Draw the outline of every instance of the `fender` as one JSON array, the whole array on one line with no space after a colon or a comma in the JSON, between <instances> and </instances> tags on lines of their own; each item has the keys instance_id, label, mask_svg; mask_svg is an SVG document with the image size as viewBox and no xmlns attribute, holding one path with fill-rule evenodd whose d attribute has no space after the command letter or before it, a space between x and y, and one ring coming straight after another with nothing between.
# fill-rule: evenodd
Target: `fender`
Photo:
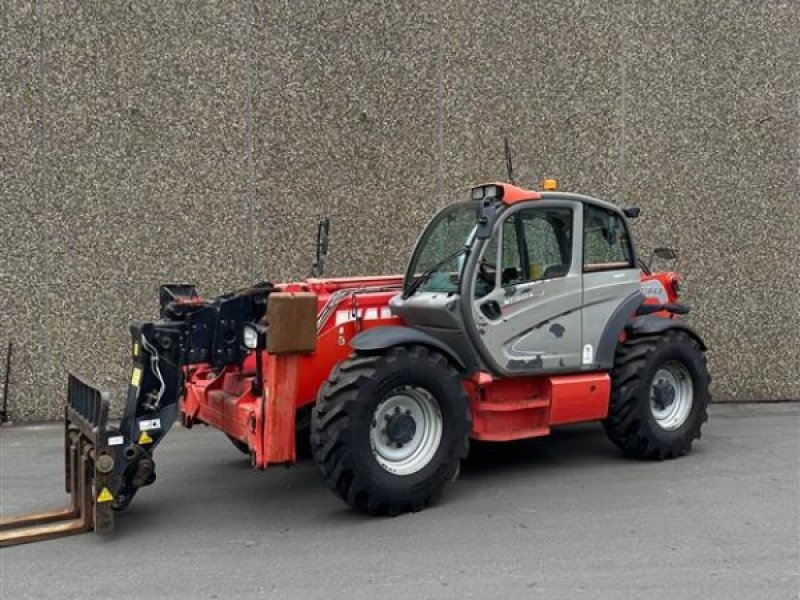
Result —
<instances>
[{"instance_id":1,"label":"fender","mask_svg":"<svg viewBox=\"0 0 800 600\"><path fill-rule=\"evenodd\" d=\"M630 321L630 316L637 311L645 300L644 296L640 290L636 290L618 305L611 315L607 322L600 339L596 355L596 360L601 369L610 369L613 367L618 338Z\"/></svg>"},{"instance_id":2,"label":"fender","mask_svg":"<svg viewBox=\"0 0 800 600\"><path fill-rule=\"evenodd\" d=\"M424 332L405 326L382 326L369 329L355 336L350 342L351 347L355 350L362 352L373 352L387 349L392 347L413 344L432 347L440 351L462 371L468 371L466 364L462 358L448 345L440 340Z\"/></svg>"},{"instance_id":3,"label":"fender","mask_svg":"<svg viewBox=\"0 0 800 600\"><path fill-rule=\"evenodd\" d=\"M708 348L698 333L688 324L684 321L677 319L672 319L647 315L636 317L627 324L626 330L635 335L645 335L662 333L671 329L678 329L686 332L698 342L702 350L706 351Z\"/></svg>"}]
</instances>

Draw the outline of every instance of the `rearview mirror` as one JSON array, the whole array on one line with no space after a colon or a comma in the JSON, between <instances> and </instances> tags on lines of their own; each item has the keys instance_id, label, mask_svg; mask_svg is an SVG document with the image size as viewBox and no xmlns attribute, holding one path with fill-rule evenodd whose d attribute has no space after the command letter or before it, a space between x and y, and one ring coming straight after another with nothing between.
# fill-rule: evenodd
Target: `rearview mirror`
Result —
<instances>
[{"instance_id":1,"label":"rearview mirror","mask_svg":"<svg viewBox=\"0 0 800 600\"><path fill-rule=\"evenodd\" d=\"M497 208L492 199L484 199L479 206L477 213L477 223L476 238L480 240L488 239L491 237L493 227L497 213Z\"/></svg>"},{"instance_id":2,"label":"rearview mirror","mask_svg":"<svg viewBox=\"0 0 800 600\"><path fill-rule=\"evenodd\" d=\"M664 260L677 260L678 254L676 250L671 248L665 247L654 248L653 252L655 256Z\"/></svg>"},{"instance_id":3,"label":"rearview mirror","mask_svg":"<svg viewBox=\"0 0 800 600\"><path fill-rule=\"evenodd\" d=\"M631 219L635 219L639 217L641 213L641 209L638 207L627 207L623 209L623 214L627 217Z\"/></svg>"},{"instance_id":4,"label":"rearview mirror","mask_svg":"<svg viewBox=\"0 0 800 600\"><path fill-rule=\"evenodd\" d=\"M655 258L671 263L663 270L671 271L675 271L676 269L679 258L679 253L676 249L665 247L659 247L653 249L651 256L648 262L648 270L652 271L657 270L652 266Z\"/></svg>"}]
</instances>

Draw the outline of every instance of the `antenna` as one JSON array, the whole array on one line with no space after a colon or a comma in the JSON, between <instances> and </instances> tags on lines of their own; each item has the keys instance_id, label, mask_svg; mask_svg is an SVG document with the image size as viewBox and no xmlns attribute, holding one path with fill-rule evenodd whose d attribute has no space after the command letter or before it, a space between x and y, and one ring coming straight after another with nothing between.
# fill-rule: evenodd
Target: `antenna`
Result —
<instances>
[{"instance_id":1,"label":"antenna","mask_svg":"<svg viewBox=\"0 0 800 600\"><path fill-rule=\"evenodd\" d=\"M506 136L504 139L504 151L507 171L508 179L510 183L515 184L515 176L513 170L512 157L511 150L508 137Z\"/></svg>"},{"instance_id":2,"label":"antenna","mask_svg":"<svg viewBox=\"0 0 800 600\"><path fill-rule=\"evenodd\" d=\"M329 218L321 218L318 223L317 231L316 252L315 260L312 264L311 276L317 278L323 276L325 271L325 261L327 257L328 251L330 224Z\"/></svg>"}]
</instances>

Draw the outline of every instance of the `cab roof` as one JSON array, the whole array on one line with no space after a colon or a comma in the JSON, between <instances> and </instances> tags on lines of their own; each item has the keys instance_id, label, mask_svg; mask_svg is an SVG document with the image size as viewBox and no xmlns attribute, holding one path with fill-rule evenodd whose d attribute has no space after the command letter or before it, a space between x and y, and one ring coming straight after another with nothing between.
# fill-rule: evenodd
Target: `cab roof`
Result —
<instances>
[{"instance_id":1,"label":"cab roof","mask_svg":"<svg viewBox=\"0 0 800 600\"><path fill-rule=\"evenodd\" d=\"M601 199L581 194L568 192L548 191L541 192L534 190L529 190L507 182L491 182L472 187L473 199L483 198L487 193L500 200L505 204L509 206L525 201L548 200L567 200L578 201L607 209L625 217L624 212L617 206ZM480 194L476 197L476 190Z\"/></svg>"}]
</instances>

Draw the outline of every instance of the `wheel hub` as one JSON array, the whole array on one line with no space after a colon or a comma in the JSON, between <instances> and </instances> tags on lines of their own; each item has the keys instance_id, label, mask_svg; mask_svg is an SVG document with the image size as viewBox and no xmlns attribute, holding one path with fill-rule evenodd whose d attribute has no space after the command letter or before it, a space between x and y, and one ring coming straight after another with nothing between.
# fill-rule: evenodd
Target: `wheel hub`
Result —
<instances>
[{"instance_id":1,"label":"wheel hub","mask_svg":"<svg viewBox=\"0 0 800 600\"><path fill-rule=\"evenodd\" d=\"M386 427L388 440L396 444L400 447L409 442L414 438L417 428L416 422L412 416L410 410L406 413L395 414L389 416Z\"/></svg>"},{"instance_id":2,"label":"wheel hub","mask_svg":"<svg viewBox=\"0 0 800 600\"><path fill-rule=\"evenodd\" d=\"M653 389L653 401L659 410L663 410L670 406L674 403L676 396L676 391L674 386L669 382L663 379L654 384Z\"/></svg>"},{"instance_id":3,"label":"wheel hub","mask_svg":"<svg viewBox=\"0 0 800 600\"><path fill-rule=\"evenodd\" d=\"M657 425L667 431L673 431L679 429L686 421L691 411L694 401L694 387L691 374L685 365L677 361L669 361L659 368L652 380L649 392L650 406L653 417Z\"/></svg>"},{"instance_id":4,"label":"wheel hub","mask_svg":"<svg viewBox=\"0 0 800 600\"><path fill-rule=\"evenodd\" d=\"M442 417L438 404L432 395L425 389L414 385L405 385L394 389L377 405L370 425L370 445L377 462L387 471L396 475L408 475L423 469L434 457L441 441L443 430Z\"/></svg>"}]
</instances>

